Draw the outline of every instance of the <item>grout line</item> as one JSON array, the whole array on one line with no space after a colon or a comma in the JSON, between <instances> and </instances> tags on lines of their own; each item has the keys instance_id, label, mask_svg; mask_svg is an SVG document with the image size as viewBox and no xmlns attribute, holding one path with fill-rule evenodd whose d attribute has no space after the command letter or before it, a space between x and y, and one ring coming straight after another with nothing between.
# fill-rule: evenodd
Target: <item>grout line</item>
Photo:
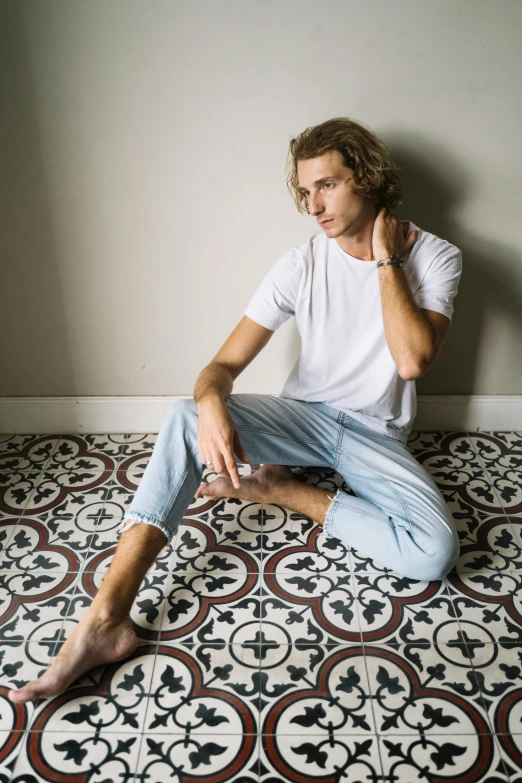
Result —
<instances>
[{"instance_id":1,"label":"grout line","mask_svg":"<svg viewBox=\"0 0 522 783\"><path fill-rule=\"evenodd\" d=\"M65 608L65 614L59 627L56 640L53 645L48 668L51 666L57 654L57 649L61 639L63 629L71 604L72 598L76 592L76 587L80 576L80 572L76 572L76 578L70 587L73 591L71 598ZM35 718L37 712L47 697L42 697L34 700L34 712L24 732L25 734L29 733L32 724ZM24 643L36 641L35 642L41 641L41 639L26 639Z\"/></svg>"},{"instance_id":2,"label":"grout line","mask_svg":"<svg viewBox=\"0 0 522 783\"><path fill-rule=\"evenodd\" d=\"M497 733L493 733L493 742L496 746L499 757L499 760L502 767L507 780L511 783L515 781L515 777L509 774L508 769L508 765L509 761L512 761L507 754L503 749ZM513 735L509 734L507 735L510 737Z\"/></svg>"},{"instance_id":3,"label":"grout line","mask_svg":"<svg viewBox=\"0 0 522 783\"><path fill-rule=\"evenodd\" d=\"M22 522L22 519L27 516L32 516L32 513L26 514L27 508L41 481L48 464L52 458L57 449L62 436L58 436L55 447L52 450L46 461L37 473L34 486L28 495L24 505L19 511L19 515L13 514L12 516L16 518L16 522L5 544L0 551L0 567L4 560L4 554L17 532L19 526ZM21 475L32 472L29 470L27 471L21 471ZM36 472L38 468L32 469ZM37 510L34 515L38 514ZM39 437L38 435L34 437Z\"/></svg>"},{"instance_id":4,"label":"grout line","mask_svg":"<svg viewBox=\"0 0 522 783\"><path fill-rule=\"evenodd\" d=\"M508 513L502 501L501 497L493 480L481 455L476 448L472 439L471 441L472 447L486 477L496 497L498 506L502 509L502 513L506 518L506 522L509 526L514 540L518 544L518 538L515 532L515 530L509 519ZM494 512L485 512L492 516ZM475 435L478 433L471 433Z\"/></svg>"},{"instance_id":5,"label":"grout line","mask_svg":"<svg viewBox=\"0 0 522 783\"><path fill-rule=\"evenodd\" d=\"M105 510L105 506L107 499L114 484L116 479L116 468L112 472L112 477L106 489L106 496L103 501L102 506L102 512L106 511ZM96 536L96 528L92 533L91 540L86 554L83 560L83 566L82 571L83 571L88 561L89 561L92 549L94 536ZM118 536L116 539L116 546L118 542ZM119 527L119 521L116 526Z\"/></svg>"},{"instance_id":6,"label":"grout line","mask_svg":"<svg viewBox=\"0 0 522 783\"><path fill-rule=\"evenodd\" d=\"M53 458L58 449L58 448L64 437L64 436L65 435L61 434L57 436L55 447L52 450L49 456L42 469L42 473L43 472L47 469L50 462Z\"/></svg>"},{"instance_id":7,"label":"grout line","mask_svg":"<svg viewBox=\"0 0 522 783\"><path fill-rule=\"evenodd\" d=\"M261 559L259 579L259 628L259 656L258 679L257 710L257 725L258 735L261 735L262 719L262 715L263 709L261 705L262 696L261 691L262 666L263 662L262 656L263 622L263 616L265 604L264 597L264 591L263 586L265 582L264 567L264 550L265 534L262 528L261 537ZM260 766L261 750L259 744L258 753L258 780L260 780Z\"/></svg>"},{"instance_id":8,"label":"grout line","mask_svg":"<svg viewBox=\"0 0 522 783\"><path fill-rule=\"evenodd\" d=\"M473 438L478 433L470 432L465 433L470 440L470 444L481 467L485 478L491 486L496 497L498 505L500 506L512 533L513 538L516 542L517 540L513 530L500 499L499 495L485 464L475 445ZM470 650L465 640L464 630L460 624L460 620L457 615L457 620L461 629L462 637L468 653L469 666L474 673L481 670L476 667L470 654ZM484 707L485 714L492 733L494 733L494 725L488 710ZM511 573L516 575L516 572L510 571L496 572L490 571L491 574L499 575ZM482 699L487 700L487 695L485 695L479 685L479 694ZM498 647L498 642L488 642L491 644ZM477 572L460 572L470 575ZM493 513L489 513L489 516L493 516ZM489 512L483 512L486 514Z\"/></svg>"},{"instance_id":9,"label":"grout line","mask_svg":"<svg viewBox=\"0 0 522 783\"><path fill-rule=\"evenodd\" d=\"M364 642L360 620L359 604L356 596L356 614L359 625L360 640L361 644L364 669L366 673L368 690L368 695L370 699L370 709L372 713L375 730L376 743L380 769L380 775L384 781L384 769L382 760L381 749L379 740L380 736L377 719L377 715L374 707L375 699L373 698L372 687L372 682L368 666L368 657L366 653L366 648L368 645ZM355 581L351 558L351 553L350 555L350 565L353 581Z\"/></svg>"},{"instance_id":10,"label":"grout line","mask_svg":"<svg viewBox=\"0 0 522 783\"><path fill-rule=\"evenodd\" d=\"M18 527L22 520L26 516L31 516L32 513L26 514L27 507L32 499L41 481L44 471L40 470L35 479L35 482L31 490L28 494L25 502L19 514L15 528L13 532L13 536L15 534ZM27 472L22 472L22 476L30 471L25 471ZM39 512L35 511L35 515Z\"/></svg>"},{"instance_id":11,"label":"grout line","mask_svg":"<svg viewBox=\"0 0 522 783\"><path fill-rule=\"evenodd\" d=\"M517 542L517 537L509 519L507 512L492 478L481 455L478 451L471 436L478 434L476 433L466 433L470 438L471 445L483 471L484 475L491 487L496 498L498 506L502 509L502 513L506 517L506 521L510 528L514 541ZM493 517L494 512L489 512L481 512Z\"/></svg>"},{"instance_id":12,"label":"grout line","mask_svg":"<svg viewBox=\"0 0 522 783\"><path fill-rule=\"evenodd\" d=\"M451 593L451 588L453 587L447 577L445 577L442 581L444 586L443 596L445 592L447 598L450 602L453 608L454 618L456 622L461 635L461 639L464 645L466 650L469 657L471 651L465 641L465 636L466 634L465 629L461 624L459 615L455 601L454 597ZM458 573L454 575L459 577ZM470 661L471 666L471 658L469 658Z\"/></svg>"},{"instance_id":13,"label":"grout line","mask_svg":"<svg viewBox=\"0 0 522 783\"><path fill-rule=\"evenodd\" d=\"M22 517L14 517L13 519L15 523L13 524L12 529L8 532L6 540L2 547L0 549L0 573L2 573L2 569L1 567L6 560L5 555L8 548L9 547L18 527ZM7 518L1 522L5 523L9 522L9 518Z\"/></svg>"},{"instance_id":14,"label":"grout line","mask_svg":"<svg viewBox=\"0 0 522 783\"><path fill-rule=\"evenodd\" d=\"M161 631L161 627L166 601L165 593L162 604L160 627L155 645L156 648L153 656L152 671L148 691L147 702L142 730L139 733L139 742L137 754L137 759L135 769L133 774L135 779L139 765L142 747L143 747L144 737L147 732L146 729L146 722L149 714L153 691L152 690L157 661L160 635Z\"/></svg>"}]
</instances>

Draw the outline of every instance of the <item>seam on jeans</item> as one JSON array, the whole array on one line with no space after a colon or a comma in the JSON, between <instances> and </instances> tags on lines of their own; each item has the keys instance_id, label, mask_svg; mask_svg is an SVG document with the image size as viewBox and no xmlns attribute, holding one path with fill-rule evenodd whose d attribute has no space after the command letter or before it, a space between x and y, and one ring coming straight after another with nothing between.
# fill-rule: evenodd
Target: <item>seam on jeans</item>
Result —
<instances>
[{"instance_id":1,"label":"seam on jeans","mask_svg":"<svg viewBox=\"0 0 522 783\"><path fill-rule=\"evenodd\" d=\"M335 449L335 462L333 468L336 471L340 461L342 448L341 447L342 439L344 431L342 424L343 419L339 425L337 439Z\"/></svg>"},{"instance_id":2,"label":"seam on jeans","mask_svg":"<svg viewBox=\"0 0 522 783\"><path fill-rule=\"evenodd\" d=\"M268 431L263 428L257 427L253 427L249 425L236 425L237 430L247 430L261 432L272 437L276 437L285 439L291 442L307 443L315 446L320 449L331 450L322 443L317 443L315 440L303 438L293 438L280 433L275 433L271 431ZM335 451L333 455L335 462Z\"/></svg>"},{"instance_id":3,"label":"seam on jeans","mask_svg":"<svg viewBox=\"0 0 522 783\"><path fill-rule=\"evenodd\" d=\"M386 524L381 517L366 511L357 508L356 510L357 516L363 516L374 519L373 520L382 522ZM347 504L343 503L342 495L339 500L339 505L343 506L348 509L352 508ZM389 518L393 515L388 515ZM383 511L384 515L387 513ZM346 494L348 493L343 493Z\"/></svg>"},{"instance_id":4,"label":"seam on jeans","mask_svg":"<svg viewBox=\"0 0 522 783\"><path fill-rule=\"evenodd\" d=\"M330 532L333 521L334 514L338 506L346 508L351 508L344 503L342 497L345 493L339 489L334 497L332 502L327 511L327 514L323 528L325 535L332 537L332 533ZM361 515L372 519L383 525L388 525L382 518L365 511L357 509L357 516ZM392 514L388 517L393 519ZM409 533L409 527L407 531Z\"/></svg>"},{"instance_id":5,"label":"seam on jeans","mask_svg":"<svg viewBox=\"0 0 522 783\"><path fill-rule=\"evenodd\" d=\"M300 438L296 437L292 438L280 433L281 432L276 433L272 431L268 431L261 427L257 427L250 425L236 425L237 429L254 431L263 433L271 436L272 437L277 437L284 438L291 441L296 442L301 442L310 443L321 448L325 448L325 446L316 442L315 440L306 438Z\"/></svg>"},{"instance_id":6,"label":"seam on jeans","mask_svg":"<svg viewBox=\"0 0 522 783\"><path fill-rule=\"evenodd\" d=\"M188 474L188 466L178 484L172 493L169 506L168 505L168 510L164 511L162 516L167 517L172 509L173 504L181 486ZM192 458L200 451L198 446L191 454Z\"/></svg>"},{"instance_id":7,"label":"seam on jeans","mask_svg":"<svg viewBox=\"0 0 522 783\"><path fill-rule=\"evenodd\" d=\"M396 491L390 483L375 472L353 459L354 458L341 448L340 450L346 458L359 467L371 473L380 481L386 485L389 490L393 493L402 505L406 515L407 520L410 522L406 532L410 533L413 524L413 520L408 507L401 495Z\"/></svg>"}]
</instances>

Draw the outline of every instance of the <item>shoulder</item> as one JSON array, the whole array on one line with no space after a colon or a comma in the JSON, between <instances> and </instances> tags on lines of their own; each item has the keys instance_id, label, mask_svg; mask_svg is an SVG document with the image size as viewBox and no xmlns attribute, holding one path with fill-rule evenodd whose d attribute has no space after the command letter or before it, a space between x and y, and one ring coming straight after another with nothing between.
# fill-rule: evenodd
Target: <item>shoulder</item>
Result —
<instances>
[{"instance_id":1,"label":"shoulder","mask_svg":"<svg viewBox=\"0 0 522 783\"><path fill-rule=\"evenodd\" d=\"M267 273L267 278L275 281L277 285L285 286L290 285L294 287L298 285L298 281L303 277L303 272L305 268L305 259L304 246L294 245L289 248L272 264Z\"/></svg>"},{"instance_id":2,"label":"shoulder","mask_svg":"<svg viewBox=\"0 0 522 783\"><path fill-rule=\"evenodd\" d=\"M279 259L276 265L283 269L289 273L293 271L297 273L303 272L310 264L322 251L322 241L320 235L316 234L302 243L294 245L287 250Z\"/></svg>"},{"instance_id":3,"label":"shoulder","mask_svg":"<svg viewBox=\"0 0 522 783\"><path fill-rule=\"evenodd\" d=\"M410 220L410 228L419 230L419 234L410 254L410 257L415 257L421 260L432 260L436 257L454 257L461 256L461 249L447 240L414 224Z\"/></svg>"},{"instance_id":4,"label":"shoulder","mask_svg":"<svg viewBox=\"0 0 522 783\"><path fill-rule=\"evenodd\" d=\"M412 280L419 282L435 275L450 276L459 275L462 269L462 254L460 248L447 240L421 228L410 221L412 229L418 229L419 234L415 243L410 251L409 257L405 265Z\"/></svg>"},{"instance_id":5,"label":"shoulder","mask_svg":"<svg viewBox=\"0 0 522 783\"><path fill-rule=\"evenodd\" d=\"M298 257L303 268L307 267L320 257L326 253L326 243L327 239L323 231L319 231L311 236L302 244L294 246L293 250L294 250L296 257Z\"/></svg>"}]
</instances>

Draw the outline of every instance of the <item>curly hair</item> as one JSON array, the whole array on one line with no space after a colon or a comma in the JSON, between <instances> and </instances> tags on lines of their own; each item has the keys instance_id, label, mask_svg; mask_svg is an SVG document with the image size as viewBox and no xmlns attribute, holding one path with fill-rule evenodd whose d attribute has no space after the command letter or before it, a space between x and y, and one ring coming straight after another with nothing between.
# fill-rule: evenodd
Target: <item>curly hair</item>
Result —
<instances>
[{"instance_id":1,"label":"curly hair","mask_svg":"<svg viewBox=\"0 0 522 783\"><path fill-rule=\"evenodd\" d=\"M318 125L308 128L295 138L291 138L287 163L287 186L300 213L308 212L307 198L300 188L297 173L297 164L299 160L314 158L333 150L338 150L343 158L344 165L353 170L352 186L355 193L370 198L378 211L385 206L390 211L402 202L402 190L398 175L399 168L392 160L386 147L369 127L350 118L342 117L328 120Z\"/></svg>"}]
</instances>

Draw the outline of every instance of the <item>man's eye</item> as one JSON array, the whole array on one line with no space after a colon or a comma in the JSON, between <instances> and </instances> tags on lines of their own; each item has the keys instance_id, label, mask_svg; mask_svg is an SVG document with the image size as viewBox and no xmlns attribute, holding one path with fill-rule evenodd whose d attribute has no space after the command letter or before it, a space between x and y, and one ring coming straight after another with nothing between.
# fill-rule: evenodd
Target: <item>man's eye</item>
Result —
<instances>
[{"instance_id":1,"label":"man's eye","mask_svg":"<svg viewBox=\"0 0 522 783\"><path fill-rule=\"evenodd\" d=\"M333 185L333 183L325 183L325 187L328 185Z\"/></svg>"}]
</instances>

